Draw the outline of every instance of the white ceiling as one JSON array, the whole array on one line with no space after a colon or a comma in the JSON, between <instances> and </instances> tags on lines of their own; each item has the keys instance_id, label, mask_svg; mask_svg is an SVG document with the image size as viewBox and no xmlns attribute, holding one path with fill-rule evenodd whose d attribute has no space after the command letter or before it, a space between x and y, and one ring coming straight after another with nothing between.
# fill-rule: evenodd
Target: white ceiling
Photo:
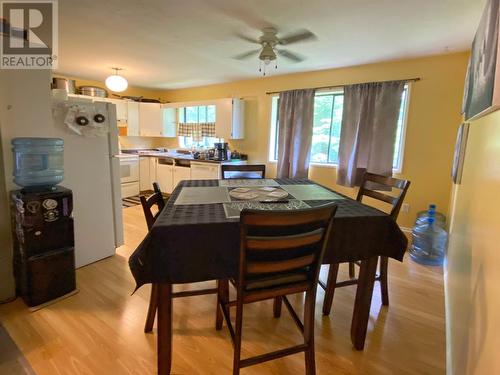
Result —
<instances>
[{"instance_id":1,"label":"white ceiling","mask_svg":"<svg viewBox=\"0 0 500 375\"><path fill-rule=\"evenodd\" d=\"M246 61L235 60L231 57L256 47L236 37L237 32L256 38L260 35L259 30L267 26L275 26L282 35L301 29L308 29L317 35L318 40L286 46L292 51L307 57L306 62L292 63L279 59L277 74L356 65L386 60L467 50L470 46L486 0L105 0L59 0L59 67L57 73L102 81L111 72L110 67L118 66L125 69L122 74L135 86L166 89L197 86L240 79L259 77L257 57Z\"/></svg>"}]
</instances>

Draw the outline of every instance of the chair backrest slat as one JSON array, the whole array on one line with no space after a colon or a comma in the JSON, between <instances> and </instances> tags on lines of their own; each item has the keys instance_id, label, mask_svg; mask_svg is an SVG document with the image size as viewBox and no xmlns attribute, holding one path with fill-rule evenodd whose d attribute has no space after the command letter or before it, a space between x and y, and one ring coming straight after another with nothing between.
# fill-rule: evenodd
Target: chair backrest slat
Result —
<instances>
[{"instance_id":1,"label":"chair backrest slat","mask_svg":"<svg viewBox=\"0 0 500 375\"><path fill-rule=\"evenodd\" d=\"M298 235L271 237L253 237L249 236L247 239L247 250L261 250L265 251L274 250L282 250L290 248L313 245L321 241L323 235L324 229L319 229L314 231Z\"/></svg>"},{"instance_id":2,"label":"chair backrest slat","mask_svg":"<svg viewBox=\"0 0 500 375\"><path fill-rule=\"evenodd\" d=\"M265 171L266 167L264 164L248 165L239 165L223 164L221 167L221 171L222 179L261 179L265 178Z\"/></svg>"},{"instance_id":3,"label":"chair backrest slat","mask_svg":"<svg viewBox=\"0 0 500 375\"><path fill-rule=\"evenodd\" d=\"M254 284L259 277L266 278L270 274L281 276L288 273L299 272L302 276L296 281L301 283L308 282L312 284L316 282L326 242L330 234L333 217L337 207L333 204L328 204L320 207L304 210L276 211L252 210L243 210L240 219L240 266L239 285L245 286L250 279Z\"/></svg>"},{"instance_id":4,"label":"chair backrest slat","mask_svg":"<svg viewBox=\"0 0 500 375\"><path fill-rule=\"evenodd\" d=\"M148 228L149 231L159 215L165 206L165 202L161 191L159 186L156 182L152 184L155 192L149 197L147 198L141 194L140 199L141 203L145 217ZM156 213L153 213L152 208L155 204L158 209Z\"/></svg>"},{"instance_id":5,"label":"chair backrest slat","mask_svg":"<svg viewBox=\"0 0 500 375\"><path fill-rule=\"evenodd\" d=\"M382 201L391 205L391 209L390 214L393 219L396 220L407 192L410 185L410 181L375 174L366 172L363 178L363 182L358 193L357 200L361 202L364 196L367 196ZM395 188L401 190L397 196L386 194L368 187L370 183L381 185L388 188Z\"/></svg>"},{"instance_id":6,"label":"chair backrest slat","mask_svg":"<svg viewBox=\"0 0 500 375\"><path fill-rule=\"evenodd\" d=\"M300 268L304 268L312 265L315 259L315 255L313 254L303 256L281 261L259 262L248 262L246 272L249 274L255 274L274 273L279 272L290 271L295 270Z\"/></svg>"}]
</instances>

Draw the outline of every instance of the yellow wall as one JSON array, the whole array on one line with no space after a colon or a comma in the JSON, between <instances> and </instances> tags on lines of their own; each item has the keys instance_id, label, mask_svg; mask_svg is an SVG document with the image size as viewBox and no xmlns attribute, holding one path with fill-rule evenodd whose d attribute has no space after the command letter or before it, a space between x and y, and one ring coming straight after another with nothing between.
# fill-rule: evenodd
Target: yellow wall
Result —
<instances>
[{"instance_id":1,"label":"yellow wall","mask_svg":"<svg viewBox=\"0 0 500 375\"><path fill-rule=\"evenodd\" d=\"M455 187L452 202L453 219L451 224L445 284L447 308L448 375L467 375L500 374L500 361L498 357L500 322L500 274L499 270L500 260L500 206L497 201L500 190L500 111L471 123L465 158L462 184Z\"/></svg>"},{"instance_id":2,"label":"yellow wall","mask_svg":"<svg viewBox=\"0 0 500 375\"><path fill-rule=\"evenodd\" d=\"M410 203L410 213L400 213L399 221L402 226L411 227L417 211L425 209L429 202L437 203L440 211L447 213L451 186L450 177L451 163L456 130L461 121L460 110L468 53L454 54L336 69L295 74L275 76L202 87L168 91L164 94L169 102L210 99L228 97L241 97L247 101L245 139L232 142L231 146L249 155L251 162L268 162L271 98L265 92L291 89L421 77L421 81L412 84L402 177L412 181L406 202ZM336 186L336 169L329 167L311 167L309 178L353 196L356 190ZM275 175L275 164L268 164L269 175Z\"/></svg>"}]
</instances>

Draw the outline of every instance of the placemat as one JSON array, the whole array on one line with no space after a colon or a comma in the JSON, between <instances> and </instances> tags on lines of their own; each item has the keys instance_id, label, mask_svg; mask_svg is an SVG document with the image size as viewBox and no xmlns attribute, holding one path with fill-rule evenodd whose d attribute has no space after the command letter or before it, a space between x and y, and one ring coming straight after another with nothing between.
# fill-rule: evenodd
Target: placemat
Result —
<instances>
[{"instance_id":1,"label":"placemat","mask_svg":"<svg viewBox=\"0 0 500 375\"><path fill-rule=\"evenodd\" d=\"M225 180L219 180L219 186L234 187L239 187L260 186L277 186L280 184L273 179L227 179Z\"/></svg>"},{"instance_id":2,"label":"placemat","mask_svg":"<svg viewBox=\"0 0 500 375\"><path fill-rule=\"evenodd\" d=\"M242 201L227 203L223 204L225 213L227 218L239 218L240 214L243 209L275 210L291 210L311 208L308 204L302 201L298 200L290 200L286 203L262 203L254 201Z\"/></svg>"},{"instance_id":3,"label":"placemat","mask_svg":"<svg viewBox=\"0 0 500 375\"><path fill-rule=\"evenodd\" d=\"M192 205L209 204L222 203L231 201L226 187L222 187L218 186L210 187L202 186L204 187L183 187L175 201L174 205Z\"/></svg>"},{"instance_id":4,"label":"placemat","mask_svg":"<svg viewBox=\"0 0 500 375\"><path fill-rule=\"evenodd\" d=\"M280 187L299 200L334 200L345 199L345 197L335 193L318 185L309 184L297 185L281 185Z\"/></svg>"}]
</instances>

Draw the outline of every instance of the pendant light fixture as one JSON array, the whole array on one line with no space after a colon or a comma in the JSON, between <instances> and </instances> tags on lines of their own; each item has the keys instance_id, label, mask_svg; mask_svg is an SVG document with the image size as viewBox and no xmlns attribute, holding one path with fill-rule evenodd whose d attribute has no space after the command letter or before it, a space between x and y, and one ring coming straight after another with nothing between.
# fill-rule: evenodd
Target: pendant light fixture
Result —
<instances>
[{"instance_id":1,"label":"pendant light fixture","mask_svg":"<svg viewBox=\"0 0 500 375\"><path fill-rule=\"evenodd\" d=\"M106 87L112 91L115 92L122 92L126 90L128 86L128 83L126 79L122 76L118 74L119 71L124 69L120 68L113 68L111 69L115 70L115 74L111 75L110 76L106 78L105 83Z\"/></svg>"}]
</instances>

